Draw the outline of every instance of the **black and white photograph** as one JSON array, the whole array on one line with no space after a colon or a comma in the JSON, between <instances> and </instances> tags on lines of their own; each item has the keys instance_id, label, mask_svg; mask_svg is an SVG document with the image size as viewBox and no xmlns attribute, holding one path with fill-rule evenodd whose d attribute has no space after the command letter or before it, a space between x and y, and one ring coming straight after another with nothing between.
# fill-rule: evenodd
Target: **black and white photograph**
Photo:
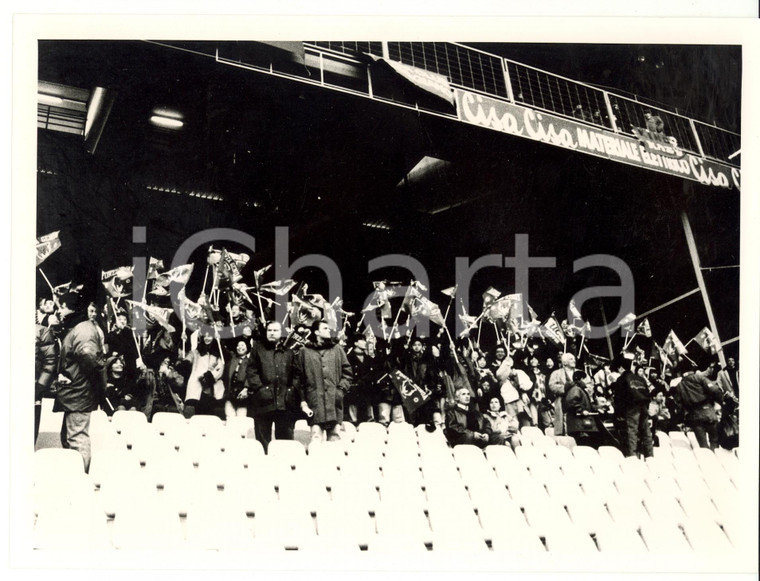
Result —
<instances>
[{"instance_id":1,"label":"black and white photograph","mask_svg":"<svg viewBox=\"0 0 760 581\"><path fill-rule=\"evenodd\" d=\"M21 18L16 27L25 68L14 77L14 133L12 339L11 505L13 554L18 567L312 572L351 571L757 574L757 259L752 249L757 217L752 69L757 66L756 28L741 20L555 20L379 19L338 20L226 17L146 18L108 17Z\"/></svg>"}]
</instances>

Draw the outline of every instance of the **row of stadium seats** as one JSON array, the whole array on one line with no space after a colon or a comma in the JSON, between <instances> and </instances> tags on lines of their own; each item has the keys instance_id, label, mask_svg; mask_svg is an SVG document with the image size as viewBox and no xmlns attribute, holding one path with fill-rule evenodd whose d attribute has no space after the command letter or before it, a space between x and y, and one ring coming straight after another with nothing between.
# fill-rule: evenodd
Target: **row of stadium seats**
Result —
<instances>
[{"instance_id":1,"label":"row of stadium seats","mask_svg":"<svg viewBox=\"0 0 760 581\"><path fill-rule=\"evenodd\" d=\"M522 446L450 447L439 432L429 433L406 424L361 424L339 442L271 441L267 455L242 422L159 416L150 424L129 413L94 419L92 464L87 475L77 451L47 448L35 452L34 496L35 548L48 549L88 546L105 549L186 548L222 551L227 549L318 550L328 541L351 550L379 550L400 544L409 549L573 553L588 552L709 552L730 550L737 543L738 494L736 485L738 458L734 452L687 448L676 443L678 437L659 437L658 455L651 459L626 458L615 448L577 446L572 438L549 437L537 429L522 429Z\"/></svg>"}]
</instances>

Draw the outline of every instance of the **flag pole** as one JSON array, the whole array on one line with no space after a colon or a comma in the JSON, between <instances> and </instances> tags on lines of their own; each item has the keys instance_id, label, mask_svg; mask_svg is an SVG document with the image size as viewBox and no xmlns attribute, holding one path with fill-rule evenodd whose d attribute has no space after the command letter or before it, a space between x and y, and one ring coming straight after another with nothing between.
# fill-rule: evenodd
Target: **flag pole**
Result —
<instances>
[{"instance_id":1,"label":"flag pole","mask_svg":"<svg viewBox=\"0 0 760 581\"><path fill-rule=\"evenodd\" d=\"M599 302L604 326L606 343L607 343L610 360L614 360L614 355L607 321L606 314L603 303L601 297L599 297Z\"/></svg>"},{"instance_id":2,"label":"flag pole","mask_svg":"<svg viewBox=\"0 0 760 581\"><path fill-rule=\"evenodd\" d=\"M47 284L51 291L52 297L55 303L57 304L56 295L53 287L49 280L42 269L38 268L39 271L45 280Z\"/></svg>"},{"instance_id":3,"label":"flag pole","mask_svg":"<svg viewBox=\"0 0 760 581\"><path fill-rule=\"evenodd\" d=\"M452 303L454 299L454 296L451 296L448 303L444 316L444 323L446 322L449 311Z\"/></svg>"},{"instance_id":4,"label":"flag pole","mask_svg":"<svg viewBox=\"0 0 760 581\"><path fill-rule=\"evenodd\" d=\"M205 294L206 287L209 270L209 264L207 264L205 273L204 278L202 289L202 294Z\"/></svg>"},{"instance_id":5,"label":"flag pole","mask_svg":"<svg viewBox=\"0 0 760 581\"><path fill-rule=\"evenodd\" d=\"M132 334L138 353L138 359L141 365L145 365L142 359L141 350L137 337L135 333L134 329L132 329Z\"/></svg>"},{"instance_id":6,"label":"flag pole","mask_svg":"<svg viewBox=\"0 0 760 581\"><path fill-rule=\"evenodd\" d=\"M445 325L443 328L450 342L450 343L455 360L459 365L459 360L457 355L456 352L456 348L452 338L448 329Z\"/></svg>"},{"instance_id":7,"label":"flag pole","mask_svg":"<svg viewBox=\"0 0 760 581\"><path fill-rule=\"evenodd\" d=\"M578 353L577 358L580 358L581 354L583 350L585 338L585 333L583 333Z\"/></svg>"}]
</instances>

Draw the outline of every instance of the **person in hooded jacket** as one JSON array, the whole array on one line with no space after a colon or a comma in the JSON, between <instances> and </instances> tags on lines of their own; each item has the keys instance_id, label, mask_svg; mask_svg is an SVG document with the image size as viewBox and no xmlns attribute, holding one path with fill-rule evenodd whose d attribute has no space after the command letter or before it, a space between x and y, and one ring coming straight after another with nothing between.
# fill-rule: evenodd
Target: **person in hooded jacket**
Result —
<instances>
[{"instance_id":1,"label":"person in hooded jacket","mask_svg":"<svg viewBox=\"0 0 760 581\"><path fill-rule=\"evenodd\" d=\"M328 322L320 321L314 324L312 329L315 339L314 343L303 347L296 355L294 365L294 384L300 399L301 410L306 414L311 430L311 440L339 440L343 419L343 397L350 388L353 378L351 365L343 348L333 340Z\"/></svg>"}]
</instances>

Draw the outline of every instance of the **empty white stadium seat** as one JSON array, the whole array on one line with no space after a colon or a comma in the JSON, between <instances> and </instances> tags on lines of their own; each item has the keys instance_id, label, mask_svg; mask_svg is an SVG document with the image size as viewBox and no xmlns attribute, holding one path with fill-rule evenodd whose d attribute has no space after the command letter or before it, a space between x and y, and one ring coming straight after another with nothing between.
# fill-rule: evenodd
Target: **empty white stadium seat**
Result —
<instances>
[{"instance_id":1,"label":"empty white stadium seat","mask_svg":"<svg viewBox=\"0 0 760 581\"><path fill-rule=\"evenodd\" d=\"M254 521L254 531L256 540L265 541L292 549L298 548L312 539L316 534L316 528L315 523L308 511L300 507L295 507L286 503L277 502L263 505L256 511Z\"/></svg>"},{"instance_id":2,"label":"empty white stadium seat","mask_svg":"<svg viewBox=\"0 0 760 581\"><path fill-rule=\"evenodd\" d=\"M187 546L188 550L247 551L253 548L253 533L251 524L243 508L219 499L214 501L208 499L196 504L188 511L185 524Z\"/></svg>"},{"instance_id":3,"label":"empty white stadium seat","mask_svg":"<svg viewBox=\"0 0 760 581\"><path fill-rule=\"evenodd\" d=\"M593 540L582 528L573 525L567 526L558 526L548 531L545 537L546 548L550 553L575 555L580 554L597 554L598 550Z\"/></svg>"},{"instance_id":4,"label":"empty white stadium seat","mask_svg":"<svg viewBox=\"0 0 760 581\"><path fill-rule=\"evenodd\" d=\"M116 410L111 418L111 424L117 432L122 433L125 431L144 428L148 422L147 416L142 412L135 410Z\"/></svg>"},{"instance_id":5,"label":"empty white stadium seat","mask_svg":"<svg viewBox=\"0 0 760 581\"><path fill-rule=\"evenodd\" d=\"M270 460L274 460L295 467L306 458L306 449L300 442L293 440L272 440L269 444L267 454Z\"/></svg>"},{"instance_id":6,"label":"empty white stadium seat","mask_svg":"<svg viewBox=\"0 0 760 581\"><path fill-rule=\"evenodd\" d=\"M180 431L184 433L188 427L187 419L180 413L162 412L156 412L151 419L151 423L156 431L161 435L176 431Z\"/></svg>"},{"instance_id":7,"label":"empty white stadium seat","mask_svg":"<svg viewBox=\"0 0 760 581\"><path fill-rule=\"evenodd\" d=\"M94 503L85 505L49 506L42 509L38 514L34 525L32 538L33 548L40 550L61 551L80 551L86 548L88 552L112 549L106 515Z\"/></svg>"},{"instance_id":8,"label":"empty white stadium seat","mask_svg":"<svg viewBox=\"0 0 760 581\"><path fill-rule=\"evenodd\" d=\"M65 478L69 476L84 474L84 461L82 455L77 451L72 449L54 448L44 448L36 451L33 456L33 464L34 484L50 481L54 481L59 478Z\"/></svg>"},{"instance_id":9,"label":"empty white stadium seat","mask_svg":"<svg viewBox=\"0 0 760 581\"><path fill-rule=\"evenodd\" d=\"M225 425L225 429L226 435L241 438L254 438L254 419L250 417L240 416L226 418Z\"/></svg>"},{"instance_id":10,"label":"empty white stadium seat","mask_svg":"<svg viewBox=\"0 0 760 581\"><path fill-rule=\"evenodd\" d=\"M197 414L190 417L188 423L189 429L194 434L204 437L218 437L222 436L224 428L224 422L218 416Z\"/></svg>"},{"instance_id":11,"label":"empty white stadium seat","mask_svg":"<svg viewBox=\"0 0 760 581\"><path fill-rule=\"evenodd\" d=\"M650 553L665 555L679 555L692 553L693 550L683 533L679 525L661 522L660 520L647 523L643 523L640 532L643 539Z\"/></svg>"},{"instance_id":12,"label":"empty white stadium seat","mask_svg":"<svg viewBox=\"0 0 760 581\"><path fill-rule=\"evenodd\" d=\"M607 526L597 530L595 536L597 545L600 552L607 554L616 554L628 556L642 555L648 553L647 547L636 529L625 527Z\"/></svg>"},{"instance_id":13,"label":"empty white stadium seat","mask_svg":"<svg viewBox=\"0 0 760 581\"><path fill-rule=\"evenodd\" d=\"M366 546L372 543L376 535L375 524L367 511L354 506L330 503L321 506L317 512L316 519L317 533L319 537L327 539L343 539L353 542L360 546Z\"/></svg>"}]
</instances>

